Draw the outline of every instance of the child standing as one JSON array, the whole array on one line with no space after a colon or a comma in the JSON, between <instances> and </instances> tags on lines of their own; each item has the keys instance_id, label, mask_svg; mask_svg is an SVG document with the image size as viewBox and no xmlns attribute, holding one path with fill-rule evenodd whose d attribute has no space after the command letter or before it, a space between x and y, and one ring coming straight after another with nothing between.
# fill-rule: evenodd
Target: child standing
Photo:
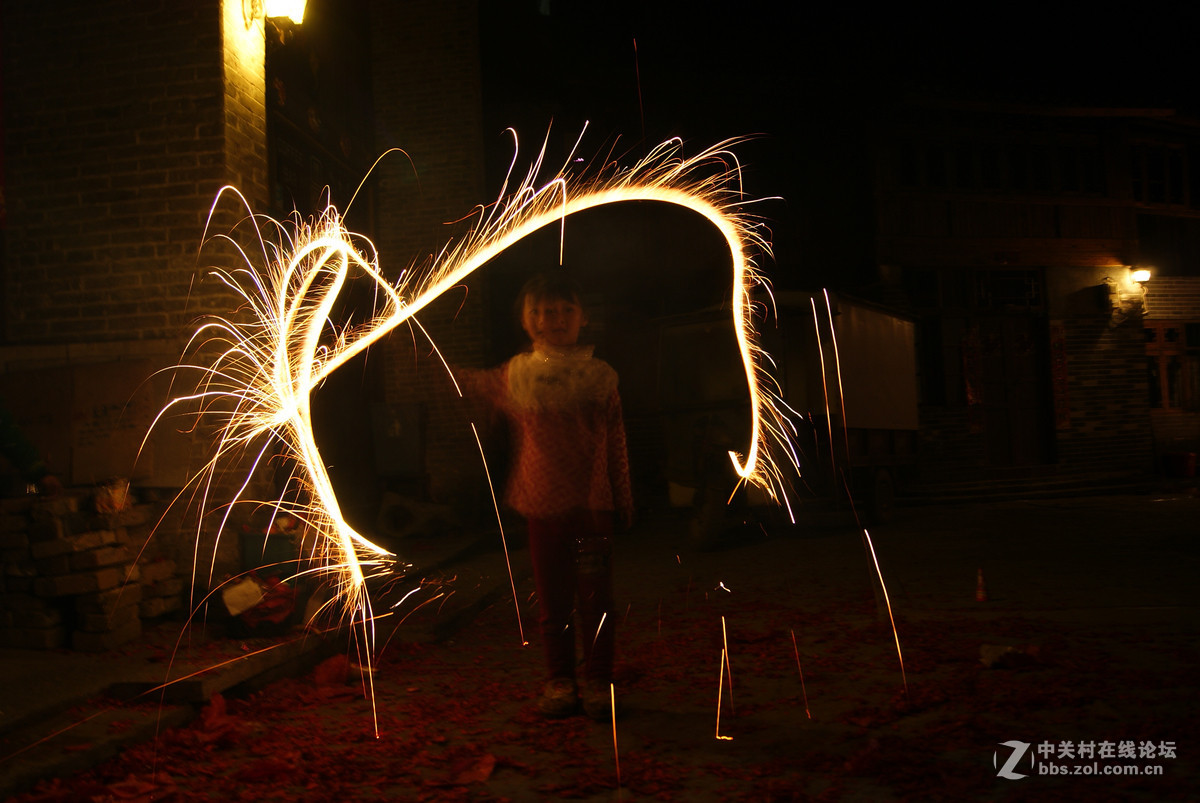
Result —
<instances>
[{"instance_id":1,"label":"child standing","mask_svg":"<svg viewBox=\"0 0 1200 803\"><path fill-rule=\"evenodd\" d=\"M530 278L518 295L517 310L532 347L493 371L469 372L465 388L504 416L510 428L513 453L505 502L527 519L529 548L539 600L539 619L548 677L537 706L545 716L562 717L576 712L581 696L585 712L595 719L609 718L615 632L611 559L615 515L625 527L631 524L633 513L626 444L616 373L607 363L592 357L592 347L578 345L580 329L588 323L577 286L562 273L545 273ZM584 673L582 693L577 685L574 609L577 604L580 617Z\"/></svg>"}]
</instances>

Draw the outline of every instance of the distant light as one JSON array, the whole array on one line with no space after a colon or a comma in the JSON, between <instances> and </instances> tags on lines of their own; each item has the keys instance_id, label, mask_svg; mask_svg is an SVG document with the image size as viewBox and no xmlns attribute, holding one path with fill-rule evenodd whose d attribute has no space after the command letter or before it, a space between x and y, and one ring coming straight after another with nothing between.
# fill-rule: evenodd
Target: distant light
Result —
<instances>
[{"instance_id":1,"label":"distant light","mask_svg":"<svg viewBox=\"0 0 1200 803\"><path fill-rule=\"evenodd\" d=\"M1148 269L1136 269L1131 271L1131 280L1137 283L1142 283L1150 280L1151 276L1151 271Z\"/></svg>"},{"instance_id":2,"label":"distant light","mask_svg":"<svg viewBox=\"0 0 1200 803\"><path fill-rule=\"evenodd\" d=\"M265 6L265 16L269 18L287 17L295 24L302 24L307 0L267 0Z\"/></svg>"}]
</instances>

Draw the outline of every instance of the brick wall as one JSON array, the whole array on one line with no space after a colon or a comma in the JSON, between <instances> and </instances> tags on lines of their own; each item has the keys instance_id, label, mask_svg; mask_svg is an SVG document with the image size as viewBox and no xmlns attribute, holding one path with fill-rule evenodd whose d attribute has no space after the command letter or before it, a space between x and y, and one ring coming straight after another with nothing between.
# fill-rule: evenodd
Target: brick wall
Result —
<instances>
[{"instance_id":1,"label":"brick wall","mask_svg":"<svg viewBox=\"0 0 1200 803\"><path fill-rule=\"evenodd\" d=\"M1154 277L1145 284L1147 310L1146 319L1151 320L1174 320L1200 322L1200 277Z\"/></svg>"},{"instance_id":2,"label":"brick wall","mask_svg":"<svg viewBox=\"0 0 1200 803\"><path fill-rule=\"evenodd\" d=\"M407 156L393 154L375 169L377 213L375 241L384 273L395 281L401 271L434 255L463 227L446 225L467 215L493 191L485 187L478 43L478 15L475 0L417 0L400 4L380 0L371 4L372 30L379 36L372 48L377 148L381 153L390 148L403 148ZM412 334L406 329L395 332L377 356L386 361L385 382L388 403L423 403L426 413L427 468L430 494L438 501L461 503L465 495L479 500L483 474L475 442L461 405L456 404L450 384L420 333L414 350ZM479 367L485 358L488 317L485 301L486 275L471 276L465 287L448 293L419 317L449 363Z\"/></svg>"},{"instance_id":3,"label":"brick wall","mask_svg":"<svg viewBox=\"0 0 1200 803\"><path fill-rule=\"evenodd\" d=\"M1152 445L1142 330L1136 319L1112 328L1106 315L1090 316L1063 320L1066 342L1070 427L1057 433L1058 460L1060 469L1073 472L1100 472L1123 473L1147 472L1151 469Z\"/></svg>"},{"instance_id":4,"label":"brick wall","mask_svg":"<svg viewBox=\"0 0 1200 803\"><path fill-rule=\"evenodd\" d=\"M6 3L3 7L4 192L6 204L0 321L2 372L70 368L86 363L154 356L162 368L174 362L201 313L231 313L235 300L222 285L204 276L207 264L237 265L230 248L200 251L205 222L221 186L235 185L255 210L264 209L267 200L263 21L245 23L242 0L98 0L64 7L57 3ZM213 233L226 232L246 211L229 198L214 220ZM180 464L202 466L209 442L201 438ZM6 382L5 396L23 392L19 381ZM185 544L175 544L181 554L192 554Z\"/></svg>"},{"instance_id":5,"label":"brick wall","mask_svg":"<svg viewBox=\"0 0 1200 803\"><path fill-rule=\"evenodd\" d=\"M236 183L257 206L265 200L265 140L263 111L261 23L246 30L239 0L188 3L102 0L72 6L68 14L50 2L4 4L4 125L6 220L4 338L11 343L59 342L180 337L198 312L219 305L206 283L195 283L198 249L205 218L217 190L225 183Z\"/></svg>"}]
</instances>

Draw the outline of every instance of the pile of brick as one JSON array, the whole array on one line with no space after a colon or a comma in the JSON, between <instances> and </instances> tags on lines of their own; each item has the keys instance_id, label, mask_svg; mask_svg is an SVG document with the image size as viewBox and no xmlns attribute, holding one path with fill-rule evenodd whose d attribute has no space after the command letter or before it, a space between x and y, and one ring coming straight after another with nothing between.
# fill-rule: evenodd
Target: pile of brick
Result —
<instances>
[{"instance_id":1,"label":"pile of brick","mask_svg":"<svg viewBox=\"0 0 1200 803\"><path fill-rule=\"evenodd\" d=\"M33 649L69 648L91 652L109 650L139 637L144 620L160 618L183 608L184 580L178 576L174 562L164 559L147 562L138 555L157 519L151 505L134 505L118 512L104 513L87 512L91 500L67 495L51 499L27 498L0 501L0 545L5 569L0 581L0 646Z\"/></svg>"}]
</instances>

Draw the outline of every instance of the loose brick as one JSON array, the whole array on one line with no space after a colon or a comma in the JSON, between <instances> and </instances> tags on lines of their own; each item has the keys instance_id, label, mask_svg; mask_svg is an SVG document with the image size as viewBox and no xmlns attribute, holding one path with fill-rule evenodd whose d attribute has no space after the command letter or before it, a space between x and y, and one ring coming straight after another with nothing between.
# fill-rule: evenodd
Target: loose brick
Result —
<instances>
[{"instance_id":1,"label":"loose brick","mask_svg":"<svg viewBox=\"0 0 1200 803\"><path fill-rule=\"evenodd\" d=\"M32 500L27 497L11 497L13 498L0 499L0 513L7 515L19 515L22 517L29 512L32 506Z\"/></svg>"},{"instance_id":2,"label":"loose brick","mask_svg":"<svg viewBox=\"0 0 1200 803\"><path fill-rule=\"evenodd\" d=\"M9 647L19 649L46 650L59 649L65 646L67 642L67 633L65 627L60 626L45 628L23 628L19 627L5 631L2 635L4 641Z\"/></svg>"},{"instance_id":3,"label":"loose brick","mask_svg":"<svg viewBox=\"0 0 1200 803\"><path fill-rule=\"evenodd\" d=\"M0 549L0 563L7 564L13 562L18 562L28 560L31 556L28 549L14 548L9 549Z\"/></svg>"},{"instance_id":4,"label":"loose brick","mask_svg":"<svg viewBox=\"0 0 1200 803\"><path fill-rule=\"evenodd\" d=\"M26 558L24 559L6 562L4 572L5 576L12 578L23 578L34 579L38 577L39 573L37 567L32 559Z\"/></svg>"},{"instance_id":5,"label":"loose brick","mask_svg":"<svg viewBox=\"0 0 1200 803\"><path fill-rule=\"evenodd\" d=\"M109 546L73 554L70 559L71 566L74 571L85 571L97 568L122 564L129 564L132 560L128 550L122 546Z\"/></svg>"},{"instance_id":6,"label":"loose brick","mask_svg":"<svg viewBox=\"0 0 1200 803\"><path fill-rule=\"evenodd\" d=\"M0 610L6 610L13 611L19 614L26 612L45 609L46 605L45 601L29 594L8 592L0 596Z\"/></svg>"},{"instance_id":7,"label":"loose brick","mask_svg":"<svg viewBox=\"0 0 1200 803\"><path fill-rule=\"evenodd\" d=\"M175 561L168 559L161 559L150 562L139 564L140 568L140 577L142 581L147 584L152 584L173 577L177 572L177 567Z\"/></svg>"},{"instance_id":8,"label":"loose brick","mask_svg":"<svg viewBox=\"0 0 1200 803\"><path fill-rule=\"evenodd\" d=\"M111 614L93 613L80 617L77 626L79 630L90 633L106 633L121 630L129 626L131 620L139 619L139 603L116 608Z\"/></svg>"},{"instance_id":9,"label":"loose brick","mask_svg":"<svg viewBox=\"0 0 1200 803\"><path fill-rule=\"evenodd\" d=\"M145 599L140 603L139 610L142 619L153 619L183 608L183 600L177 596L165 596Z\"/></svg>"},{"instance_id":10,"label":"loose brick","mask_svg":"<svg viewBox=\"0 0 1200 803\"><path fill-rule=\"evenodd\" d=\"M58 608L47 607L40 610L28 612L19 616L13 614L13 626L37 629L60 627L63 623L63 614Z\"/></svg>"},{"instance_id":11,"label":"loose brick","mask_svg":"<svg viewBox=\"0 0 1200 803\"><path fill-rule=\"evenodd\" d=\"M143 589L140 583L133 582L127 582L116 588L106 591L78 596L75 600L76 611L80 615L96 614L111 615L117 608L138 603L143 599Z\"/></svg>"},{"instance_id":12,"label":"loose brick","mask_svg":"<svg viewBox=\"0 0 1200 803\"><path fill-rule=\"evenodd\" d=\"M110 516L111 527L138 527L149 523L154 512L154 508L150 505L136 505L130 508Z\"/></svg>"},{"instance_id":13,"label":"loose brick","mask_svg":"<svg viewBox=\"0 0 1200 803\"><path fill-rule=\"evenodd\" d=\"M40 497L35 501L33 506L35 513L47 514L58 517L62 517L79 512L80 508L78 497L68 494L55 497Z\"/></svg>"},{"instance_id":14,"label":"loose brick","mask_svg":"<svg viewBox=\"0 0 1200 803\"><path fill-rule=\"evenodd\" d=\"M27 516L23 515L16 515L5 513L0 513L0 533L4 534L15 533L25 533L29 525L29 520Z\"/></svg>"},{"instance_id":15,"label":"loose brick","mask_svg":"<svg viewBox=\"0 0 1200 803\"><path fill-rule=\"evenodd\" d=\"M76 512L59 515L55 515L45 510L35 509L31 513L31 523L29 529L31 540L44 540L48 538L67 537L79 533L84 533L94 528L90 527L87 519L83 514Z\"/></svg>"},{"instance_id":16,"label":"loose brick","mask_svg":"<svg viewBox=\"0 0 1200 803\"><path fill-rule=\"evenodd\" d=\"M116 587L124 578L124 572L116 568L108 567L89 572L76 573L55 577L40 577L35 580L34 589L37 596L46 597L74 596L101 591Z\"/></svg>"},{"instance_id":17,"label":"loose brick","mask_svg":"<svg viewBox=\"0 0 1200 803\"><path fill-rule=\"evenodd\" d=\"M150 585L144 585L144 597L181 596L185 587L183 578L179 577L175 577Z\"/></svg>"},{"instance_id":18,"label":"loose brick","mask_svg":"<svg viewBox=\"0 0 1200 803\"><path fill-rule=\"evenodd\" d=\"M73 571L71 555L64 554L47 558L35 559L34 564L37 570L39 576L57 576L71 573Z\"/></svg>"},{"instance_id":19,"label":"loose brick","mask_svg":"<svg viewBox=\"0 0 1200 803\"><path fill-rule=\"evenodd\" d=\"M29 523L27 531L31 541L43 541L64 539L68 532L62 520L54 517L47 516L40 519L35 517Z\"/></svg>"},{"instance_id":20,"label":"loose brick","mask_svg":"<svg viewBox=\"0 0 1200 803\"><path fill-rule=\"evenodd\" d=\"M34 560L41 560L69 554L75 551L75 544L70 538L60 537L36 542L31 545L29 551Z\"/></svg>"},{"instance_id":21,"label":"loose brick","mask_svg":"<svg viewBox=\"0 0 1200 803\"><path fill-rule=\"evenodd\" d=\"M4 529L0 528L0 549L28 549L30 544L29 536L25 529Z\"/></svg>"},{"instance_id":22,"label":"loose brick","mask_svg":"<svg viewBox=\"0 0 1200 803\"><path fill-rule=\"evenodd\" d=\"M93 530L88 532L84 532L74 536L72 540L74 541L76 551L96 549L105 546L113 545L117 543L117 534L112 530Z\"/></svg>"}]
</instances>

